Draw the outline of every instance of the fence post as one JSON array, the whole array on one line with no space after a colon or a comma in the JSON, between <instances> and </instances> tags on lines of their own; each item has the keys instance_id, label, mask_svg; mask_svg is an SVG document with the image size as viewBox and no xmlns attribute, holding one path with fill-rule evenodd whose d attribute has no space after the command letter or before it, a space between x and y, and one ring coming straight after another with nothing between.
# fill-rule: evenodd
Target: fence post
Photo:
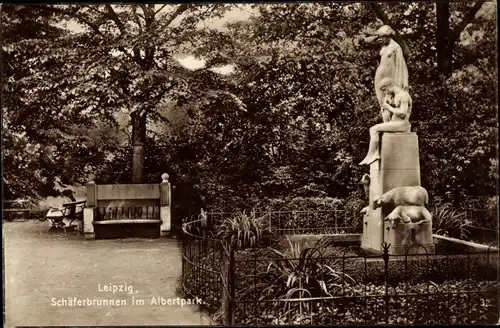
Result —
<instances>
[{"instance_id":1,"label":"fence post","mask_svg":"<svg viewBox=\"0 0 500 328\"><path fill-rule=\"evenodd\" d=\"M382 255L384 263L384 285L385 289L384 294L384 303L385 323L389 325L389 309L388 282L389 276L388 272L389 254L389 249L391 245L384 242L382 245L383 255Z\"/></svg>"},{"instance_id":2,"label":"fence post","mask_svg":"<svg viewBox=\"0 0 500 328\"><path fill-rule=\"evenodd\" d=\"M228 276L229 280L230 292L229 307L230 311L229 324L232 326L236 325L235 324L236 307L235 298L235 264L234 251L233 247L230 247L230 255L229 272Z\"/></svg>"},{"instance_id":3,"label":"fence post","mask_svg":"<svg viewBox=\"0 0 500 328\"><path fill-rule=\"evenodd\" d=\"M213 231L214 222L213 221L213 215L204 211L203 208L201 208L200 215L202 218L206 216L207 237L208 236L208 232Z\"/></svg>"},{"instance_id":4,"label":"fence post","mask_svg":"<svg viewBox=\"0 0 500 328\"><path fill-rule=\"evenodd\" d=\"M87 198L85 207L83 211L83 227L85 239L95 239L95 233L93 223L95 219L96 212L97 206L97 186L95 182L95 176L96 175L92 174L89 176L89 180L86 186L86 198Z\"/></svg>"},{"instance_id":5,"label":"fence post","mask_svg":"<svg viewBox=\"0 0 500 328\"><path fill-rule=\"evenodd\" d=\"M220 251L220 264L219 268L220 284L220 292L221 308L222 314L224 317L224 323L227 324L226 314L227 304L226 306L227 300L227 294L225 286L227 283L226 265L226 261L225 250L222 244L222 242L218 242L218 247Z\"/></svg>"},{"instance_id":6,"label":"fence post","mask_svg":"<svg viewBox=\"0 0 500 328\"><path fill-rule=\"evenodd\" d=\"M231 326L235 324L235 304L234 299L235 295L234 280L234 261L234 253L233 249L229 245L228 249L221 241L221 276L222 280L221 289L221 305L224 317L224 323Z\"/></svg>"},{"instance_id":7,"label":"fence post","mask_svg":"<svg viewBox=\"0 0 500 328\"><path fill-rule=\"evenodd\" d=\"M229 283L228 274L229 268L228 263L229 259L227 255L225 246L221 241L219 243L221 259L220 263L221 289L221 304L224 320L224 324L229 325L230 323L228 314L229 294Z\"/></svg>"},{"instance_id":8,"label":"fence post","mask_svg":"<svg viewBox=\"0 0 500 328\"><path fill-rule=\"evenodd\" d=\"M169 174L165 173L161 175L162 181L160 184L160 220L161 218L160 235L163 236L170 236L171 234L171 186L169 182Z\"/></svg>"}]
</instances>

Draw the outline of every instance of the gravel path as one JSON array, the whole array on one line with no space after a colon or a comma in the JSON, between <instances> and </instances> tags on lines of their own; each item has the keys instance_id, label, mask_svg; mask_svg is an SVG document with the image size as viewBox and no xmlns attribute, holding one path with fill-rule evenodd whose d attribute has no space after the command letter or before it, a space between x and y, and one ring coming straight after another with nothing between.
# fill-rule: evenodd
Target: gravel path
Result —
<instances>
[{"instance_id":1,"label":"gravel path","mask_svg":"<svg viewBox=\"0 0 500 328\"><path fill-rule=\"evenodd\" d=\"M208 318L199 312L197 305L182 305L177 293L181 271L181 255L179 242L175 239L131 239L86 241L81 237L64 233L52 234L48 233L48 222L3 222L5 301L5 328L20 325L114 325L191 325L212 324ZM82 302L96 302L92 300L125 300L126 304L119 306L90 305L86 306L59 306L56 302L70 298ZM114 293L105 291L105 285L113 287L126 284L128 287ZM144 305L132 305L132 299L136 300L141 299L145 301ZM151 304L152 298L159 299L160 305ZM184 300L193 304L195 300ZM164 298L165 305L160 304Z\"/></svg>"}]
</instances>

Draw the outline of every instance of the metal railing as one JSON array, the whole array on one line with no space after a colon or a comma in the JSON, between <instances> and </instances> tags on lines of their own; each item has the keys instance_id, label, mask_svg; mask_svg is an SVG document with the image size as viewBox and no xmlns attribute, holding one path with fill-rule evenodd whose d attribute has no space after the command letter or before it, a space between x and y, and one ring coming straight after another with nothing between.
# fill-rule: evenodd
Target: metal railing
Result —
<instances>
[{"instance_id":1,"label":"metal railing","mask_svg":"<svg viewBox=\"0 0 500 328\"><path fill-rule=\"evenodd\" d=\"M355 324L453 324L498 323L498 288L497 279L498 251L491 247L485 252L442 253L417 255L410 255L411 249L404 255L389 255L387 244L382 255L367 255L360 247L339 248L333 246L334 254L325 254L320 251L312 254L294 254L280 256L268 249L249 249L239 252L215 237L214 228L231 213L209 213L183 219L183 242L182 281L184 292L203 299L205 308L220 322L231 325L238 324L295 324L336 325ZM288 216L281 211L279 216L274 215L270 221L279 232L291 231L283 228L281 219ZM295 229L294 231L309 231L304 229ZM281 254L288 254L282 250Z\"/></svg>"},{"instance_id":2,"label":"metal railing","mask_svg":"<svg viewBox=\"0 0 500 328\"><path fill-rule=\"evenodd\" d=\"M267 222L267 226L275 233L279 235L290 234L331 234L362 233L362 215L358 212L343 210L322 210L318 211L302 210L283 210L281 211L259 211L254 213L255 217L263 217ZM225 220L234 216L236 213L228 212L209 212L205 214L208 223L215 225L219 225ZM252 212L245 212L249 215Z\"/></svg>"}]
</instances>

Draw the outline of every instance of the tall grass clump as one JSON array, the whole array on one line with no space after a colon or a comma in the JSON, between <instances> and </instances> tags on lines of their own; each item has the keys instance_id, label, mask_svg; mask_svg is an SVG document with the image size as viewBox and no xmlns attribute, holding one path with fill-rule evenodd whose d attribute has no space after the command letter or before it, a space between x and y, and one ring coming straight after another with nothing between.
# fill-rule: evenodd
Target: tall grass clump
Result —
<instances>
[{"instance_id":1,"label":"tall grass clump","mask_svg":"<svg viewBox=\"0 0 500 328\"><path fill-rule=\"evenodd\" d=\"M233 217L224 220L220 226L218 227L217 238L221 239L235 250L258 247L262 245L267 245L273 236L268 218L268 214L258 215L254 209L249 212L244 211L236 213Z\"/></svg>"},{"instance_id":2,"label":"tall grass clump","mask_svg":"<svg viewBox=\"0 0 500 328\"><path fill-rule=\"evenodd\" d=\"M467 226L471 223L467 218L467 212L462 212L458 209L453 209L451 204L444 204L442 205L436 206L433 212L433 230L436 234L448 237L456 238L466 240L469 238L470 232Z\"/></svg>"}]
</instances>

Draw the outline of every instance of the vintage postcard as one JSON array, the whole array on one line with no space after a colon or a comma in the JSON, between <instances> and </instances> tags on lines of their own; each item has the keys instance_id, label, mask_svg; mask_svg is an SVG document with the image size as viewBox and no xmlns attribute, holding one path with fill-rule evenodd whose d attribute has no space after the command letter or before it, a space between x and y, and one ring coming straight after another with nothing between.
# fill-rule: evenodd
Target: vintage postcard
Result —
<instances>
[{"instance_id":1,"label":"vintage postcard","mask_svg":"<svg viewBox=\"0 0 500 328\"><path fill-rule=\"evenodd\" d=\"M4 317L5 327L76 326L291 325L405 325L498 324L498 229L497 2L477 1L377 2L133 3L1 4L2 62L2 201Z\"/></svg>"}]
</instances>

